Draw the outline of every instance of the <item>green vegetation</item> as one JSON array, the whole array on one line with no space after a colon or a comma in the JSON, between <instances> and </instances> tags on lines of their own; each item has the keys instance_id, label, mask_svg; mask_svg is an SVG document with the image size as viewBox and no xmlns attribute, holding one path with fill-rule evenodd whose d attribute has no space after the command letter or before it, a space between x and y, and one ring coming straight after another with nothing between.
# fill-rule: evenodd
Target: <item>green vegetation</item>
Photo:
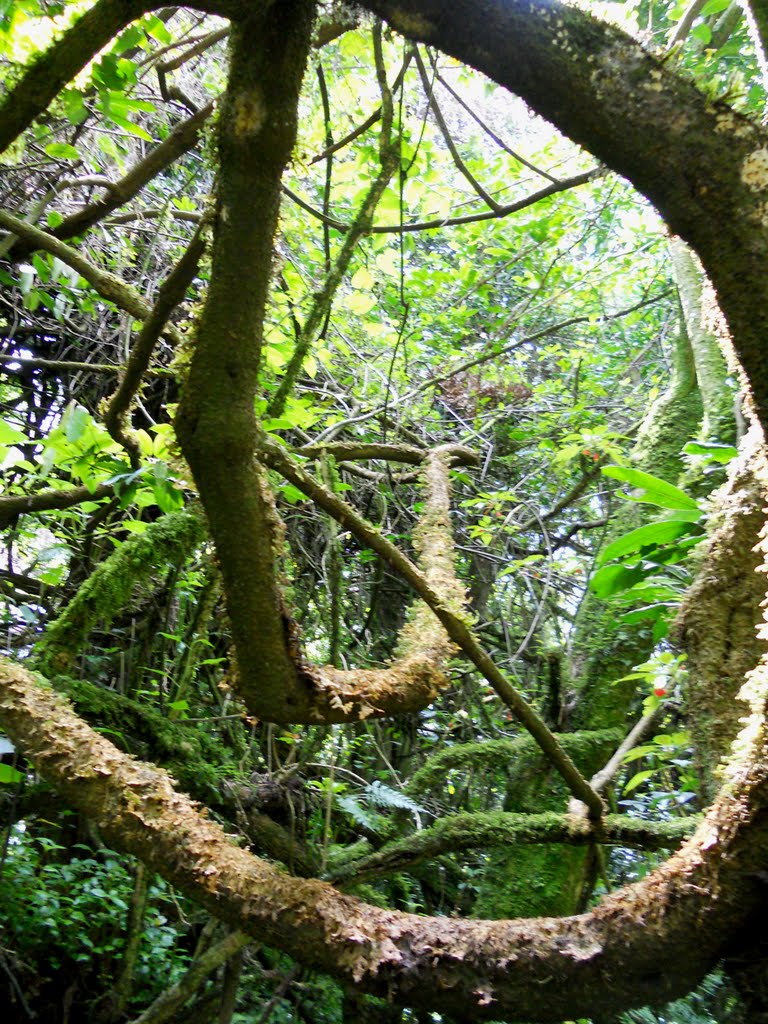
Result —
<instances>
[{"instance_id":1,"label":"green vegetation","mask_svg":"<svg viewBox=\"0 0 768 1024\"><path fill-rule=\"evenodd\" d=\"M768 423L764 304L766 69L759 3L614 0L593 7L630 35L549 2L430 3L213 0L170 8L141 0L0 0L0 525L4 529L0 585L0 1001L11 1024L32 1019L107 1024L216 1021L220 1024L421 1024L474 1019L602 1024L736 1024L768 1014L767 951L750 931L765 885L765 689L759 622L768 471L760 432ZM729 770L722 763L748 714Z\"/></svg>"}]
</instances>

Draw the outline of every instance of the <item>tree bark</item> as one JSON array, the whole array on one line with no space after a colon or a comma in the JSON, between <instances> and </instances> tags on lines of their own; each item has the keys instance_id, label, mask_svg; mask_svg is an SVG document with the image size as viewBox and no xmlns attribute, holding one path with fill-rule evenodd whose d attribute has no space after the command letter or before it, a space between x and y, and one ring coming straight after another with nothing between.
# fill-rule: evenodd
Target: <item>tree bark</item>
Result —
<instances>
[{"instance_id":1,"label":"tree bark","mask_svg":"<svg viewBox=\"0 0 768 1024\"><path fill-rule=\"evenodd\" d=\"M730 766L724 788L693 838L668 862L641 883L608 896L593 912L575 917L493 922L428 918L371 907L320 882L290 877L233 845L223 831L173 788L169 776L123 754L74 715L65 702L23 669L4 660L0 664L0 721L13 742L34 762L70 805L86 814L118 848L131 853L226 923L285 951L304 964L327 971L348 984L378 995L394 994L404 1004L481 1019L509 1018L545 1022L667 1001L686 992L735 944L764 898L768 843L768 743L764 713L768 691L768 664L753 673L747 691L752 714L739 740L740 760Z\"/></svg>"}]
</instances>

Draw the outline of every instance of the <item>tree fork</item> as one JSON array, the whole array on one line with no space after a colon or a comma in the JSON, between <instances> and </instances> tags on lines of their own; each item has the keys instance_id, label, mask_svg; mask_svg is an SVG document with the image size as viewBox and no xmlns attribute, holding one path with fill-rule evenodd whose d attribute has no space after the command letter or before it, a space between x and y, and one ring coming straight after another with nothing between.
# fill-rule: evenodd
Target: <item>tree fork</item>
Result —
<instances>
[{"instance_id":1,"label":"tree fork","mask_svg":"<svg viewBox=\"0 0 768 1024\"><path fill-rule=\"evenodd\" d=\"M268 718L284 702L303 708L308 700L286 642L287 622L281 611L279 590L274 568L278 540L273 533L263 476L253 459L256 443L255 401L266 303L271 272L273 240L277 225L282 174L290 158L296 136L298 96L311 43L314 4L309 0L289 0L278 4L257 5L252 14L233 24L230 39L230 71L218 128L220 171L214 226L211 280L176 421L177 436L196 481L217 549L241 672L256 664L270 684L264 689L261 714Z\"/></svg>"}]
</instances>

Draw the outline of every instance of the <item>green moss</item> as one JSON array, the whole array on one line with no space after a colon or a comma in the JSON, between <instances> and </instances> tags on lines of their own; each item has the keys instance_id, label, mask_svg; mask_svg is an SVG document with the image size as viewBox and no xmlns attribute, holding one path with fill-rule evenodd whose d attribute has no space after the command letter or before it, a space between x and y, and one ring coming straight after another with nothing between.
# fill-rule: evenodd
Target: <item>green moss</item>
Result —
<instances>
[{"instance_id":1,"label":"green moss","mask_svg":"<svg viewBox=\"0 0 768 1024\"><path fill-rule=\"evenodd\" d=\"M474 914L495 918L562 915L577 912L584 892L591 883L591 851L547 845L533 845L493 851L479 885ZM506 811L530 812L563 811L570 795L563 781L543 757L529 756L523 765L509 775L504 807ZM623 736L623 729L605 729L557 736L584 776L588 778L606 763Z\"/></svg>"},{"instance_id":2,"label":"green moss","mask_svg":"<svg viewBox=\"0 0 768 1024\"><path fill-rule=\"evenodd\" d=\"M179 787L194 797L214 807L220 803L220 782L228 767L234 775L237 769L233 753L217 740L201 731L199 727L192 728L178 722L171 722L158 710L143 703L85 681L59 676L53 680L56 688L68 696L79 715L99 728L120 749L166 768L179 783Z\"/></svg>"},{"instance_id":3,"label":"green moss","mask_svg":"<svg viewBox=\"0 0 768 1024\"><path fill-rule=\"evenodd\" d=\"M541 759L536 757L539 747L530 736L525 735L512 739L491 740L448 747L433 755L414 773L405 790L412 795L425 795L444 788L446 772L477 770L508 780L515 778L521 781L525 775L540 775ZM558 741L579 767L592 762L595 752L614 748L620 743L624 733L621 727L558 734Z\"/></svg>"},{"instance_id":4,"label":"green moss","mask_svg":"<svg viewBox=\"0 0 768 1024\"><path fill-rule=\"evenodd\" d=\"M499 919L521 917L556 916L576 911L573 903L577 901L584 883L586 862L591 855L590 850L565 848L555 845L536 845L514 849L512 856L506 851L495 851L490 856L473 910L474 916Z\"/></svg>"},{"instance_id":5,"label":"green moss","mask_svg":"<svg viewBox=\"0 0 768 1024\"><path fill-rule=\"evenodd\" d=\"M137 585L147 582L155 572L183 561L205 535L205 526L201 516L186 509L165 516L149 526L145 533L127 539L98 567L81 587L60 616L50 624L36 652L41 670L46 674L66 672L90 631L100 622L106 629L116 616L125 609Z\"/></svg>"}]
</instances>

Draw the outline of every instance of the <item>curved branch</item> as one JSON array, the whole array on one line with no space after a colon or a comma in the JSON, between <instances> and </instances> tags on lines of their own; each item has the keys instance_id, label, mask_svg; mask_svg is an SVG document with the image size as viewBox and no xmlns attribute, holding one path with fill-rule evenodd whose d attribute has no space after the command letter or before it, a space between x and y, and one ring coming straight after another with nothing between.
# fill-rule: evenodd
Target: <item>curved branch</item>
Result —
<instances>
[{"instance_id":1,"label":"curved branch","mask_svg":"<svg viewBox=\"0 0 768 1024\"><path fill-rule=\"evenodd\" d=\"M69 804L91 818L115 846L138 857L192 899L232 926L368 992L396 994L403 1003L477 1020L511 1018L548 1022L666 1001L689 990L710 969L764 899L764 853L768 839L768 748L763 711L768 693L768 670L764 664L753 676L750 687L753 715L740 740L741 761L730 768L726 787L691 840L663 866L641 883L608 896L593 912L569 918L486 921L425 917L377 908L341 894L325 883L288 876L239 848L187 798L175 791L168 776L123 754L74 715L66 702L20 667L0 660L0 722L15 745L31 758Z\"/></svg>"},{"instance_id":2,"label":"curved branch","mask_svg":"<svg viewBox=\"0 0 768 1024\"><path fill-rule=\"evenodd\" d=\"M264 460L389 563L412 587L441 624L450 639L480 671L501 699L528 731L563 779L573 795L587 805L591 819L599 819L603 812L602 800L581 774L544 721L519 692L511 684L477 640L469 626L460 600L453 599L458 585L453 572L452 558L447 557L444 548L439 563L433 565L434 558L426 561L430 568L425 574L394 545L363 519L346 503L320 485L288 456L280 446L267 437L263 437L260 446L260 455ZM435 538L439 544L450 544L449 553L453 556L447 505L447 469L443 462L444 484L437 481L438 490L429 490L444 507L445 527ZM430 458L429 469L434 477L440 464L439 456ZM445 487L445 498L441 493Z\"/></svg>"},{"instance_id":3,"label":"curved branch","mask_svg":"<svg viewBox=\"0 0 768 1024\"><path fill-rule=\"evenodd\" d=\"M764 346L768 317L768 279L762 270L768 263L768 232L764 231L768 204L768 132L721 102L712 101L619 29L597 21L579 7L567 7L554 0L461 0L448 6L436 0L365 0L361 3L411 40L426 42L475 67L526 100L534 110L627 179L656 206L672 231L689 243L701 258L733 335L734 346L749 381L763 428L768 427L768 366Z\"/></svg>"},{"instance_id":4,"label":"curved branch","mask_svg":"<svg viewBox=\"0 0 768 1024\"><path fill-rule=\"evenodd\" d=\"M76 250L47 232L3 211L0 211L0 226L15 235L27 240L35 247L50 253L75 270L103 297L138 320L146 320L150 315L152 307L137 291L118 276L101 269L84 257ZM175 345L180 341L180 336L174 327L166 327L163 331Z\"/></svg>"},{"instance_id":5,"label":"curved branch","mask_svg":"<svg viewBox=\"0 0 768 1024\"><path fill-rule=\"evenodd\" d=\"M450 771L476 771L486 778L495 775L510 775L518 765L529 764L536 751L535 743L531 736L523 734L514 738L502 738L447 746L433 754L416 770L406 784L406 792L416 799L423 799L425 795L437 796L437 791L444 788L446 774ZM576 760L593 759L596 752L606 749L611 749L623 739L623 731L617 728L595 730L583 730L573 733L561 733L558 738L562 746Z\"/></svg>"}]
</instances>

